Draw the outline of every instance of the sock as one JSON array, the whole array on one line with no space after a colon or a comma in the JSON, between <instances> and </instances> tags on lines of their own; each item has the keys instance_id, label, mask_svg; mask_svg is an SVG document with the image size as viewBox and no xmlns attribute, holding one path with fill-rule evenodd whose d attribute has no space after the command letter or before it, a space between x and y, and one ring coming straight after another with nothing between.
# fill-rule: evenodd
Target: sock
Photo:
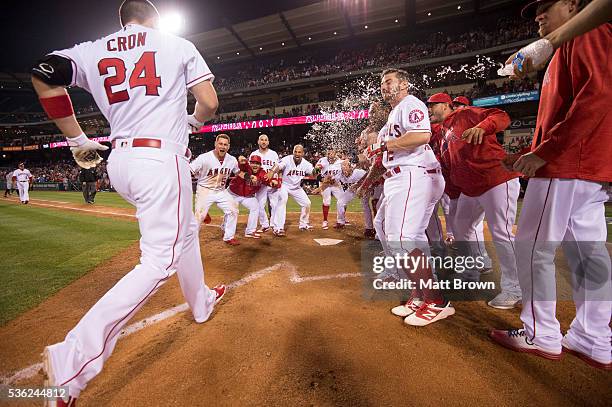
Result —
<instances>
[{"instance_id":1,"label":"sock","mask_svg":"<svg viewBox=\"0 0 612 407\"><path fill-rule=\"evenodd\" d=\"M323 216L324 221L326 221L328 220L328 216L330 207L331 206L323 205L322 204Z\"/></svg>"}]
</instances>

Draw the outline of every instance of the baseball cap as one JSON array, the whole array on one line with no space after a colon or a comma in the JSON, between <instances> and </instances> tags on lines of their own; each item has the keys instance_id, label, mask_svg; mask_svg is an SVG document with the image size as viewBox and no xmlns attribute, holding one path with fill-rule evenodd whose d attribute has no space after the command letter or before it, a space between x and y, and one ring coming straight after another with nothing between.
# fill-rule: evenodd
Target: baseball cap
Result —
<instances>
[{"instance_id":1,"label":"baseball cap","mask_svg":"<svg viewBox=\"0 0 612 407\"><path fill-rule=\"evenodd\" d=\"M261 165L262 161L261 157L258 155L254 155L250 158L250 162L253 163L257 163Z\"/></svg>"},{"instance_id":2,"label":"baseball cap","mask_svg":"<svg viewBox=\"0 0 612 407\"><path fill-rule=\"evenodd\" d=\"M550 3L549 6L557 2L559 0L534 0L536 1L532 1L526 5L525 5L521 11L521 16L524 18L530 19L535 17L535 13L538 7L543 4Z\"/></svg>"},{"instance_id":3,"label":"baseball cap","mask_svg":"<svg viewBox=\"0 0 612 407\"><path fill-rule=\"evenodd\" d=\"M452 100L450 96L446 93L436 93L428 98L427 103L447 103L451 104Z\"/></svg>"},{"instance_id":4,"label":"baseball cap","mask_svg":"<svg viewBox=\"0 0 612 407\"><path fill-rule=\"evenodd\" d=\"M467 97L463 96L458 96L452 100L452 103L455 104L459 104L467 106L470 106L470 101Z\"/></svg>"}]
</instances>

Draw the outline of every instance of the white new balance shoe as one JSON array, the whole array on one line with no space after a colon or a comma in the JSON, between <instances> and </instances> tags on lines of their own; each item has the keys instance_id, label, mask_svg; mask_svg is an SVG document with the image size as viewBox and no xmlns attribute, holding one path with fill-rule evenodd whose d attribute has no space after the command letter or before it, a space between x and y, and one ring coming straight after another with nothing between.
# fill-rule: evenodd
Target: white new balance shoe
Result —
<instances>
[{"instance_id":1,"label":"white new balance shoe","mask_svg":"<svg viewBox=\"0 0 612 407\"><path fill-rule=\"evenodd\" d=\"M414 326L425 326L455 314L455 309L448 300L446 304L440 305L433 302L424 302L417 311L408 316L404 319L404 323Z\"/></svg>"},{"instance_id":2,"label":"white new balance shoe","mask_svg":"<svg viewBox=\"0 0 612 407\"><path fill-rule=\"evenodd\" d=\"M411 297L406 303L402 304L391 309L391 314L404 318L412 314L418 310L423 303L419 298L413 298Z\"/></svg>"}]
</instances>

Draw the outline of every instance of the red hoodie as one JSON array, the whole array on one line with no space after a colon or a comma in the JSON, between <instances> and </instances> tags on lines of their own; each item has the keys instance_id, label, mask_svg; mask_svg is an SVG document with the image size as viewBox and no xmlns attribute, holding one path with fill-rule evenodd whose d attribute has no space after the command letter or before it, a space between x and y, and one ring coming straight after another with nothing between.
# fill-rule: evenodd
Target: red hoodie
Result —
<instances>
[{"instance_id":1,"label":"red hoodie","mask_svg":"<svg viewBox=\"0 0 612 407\"><path fill-rule=\"evenodd\" d=\"M591 31L563 44L555 53L548 67L543 82L535 133L532 144L532 152L548 163L536 172L536 177L553 178L578 179L606 182L612 182L612 116L609 105L612 94L612 55L610 48L612 41L612 24L606 23Z\"/></svg>"},{"instance_id":2,"label":"red hoodie","mask_svg":"<svg viewBox=\"0 0 612 407\"><path fill-rule=\"evenodd\" d=\"M229 188L231 192L239 196L248 197L253 197L262 185L267 185L266 172L261 166L259 170L256 174L254 174L249 164L246 164L240 164L239 167L241 171L245 172L245 176L247 180L244 179L239 176L235 176L230 182ZM258 181L252 184L249 179L252 174L257 176Z\"/></svg>"},{"instance_id":3,"label":"red hoodie","mask_svg":"<svg viewBox=\"0 0 612 407\"><path fill-rule=\"evenodd\" d=\"M445 138L445 130L440 123L431 124L432 135L429 144L441 165L442 172L445 182L445 192L451 200L458 199L461 192L452 182L450 175L450 157L448 149L448 144Z\"/></svg>"},{"instance_id":4,"label":"red hoodie","mask_svg":"<svg viewBox=\"0 0 612 407\"><path fill-rule=\"evenodd\" d=\"M519 177L520 173L507 171L501 163L507 154L496 138L496 133L505 130L511 121L507 113L499 109L487 109L469 106L452 112L443 122L443 126L446 130L445 137L448 144L448 151L450 166L451 181L466 195L472 197L480 196L492 188L511 179ZM473 127L479 127L485 130L482 144L475 145L467 142L461 138L465 130Z\"/></svg>"}]
</instances>

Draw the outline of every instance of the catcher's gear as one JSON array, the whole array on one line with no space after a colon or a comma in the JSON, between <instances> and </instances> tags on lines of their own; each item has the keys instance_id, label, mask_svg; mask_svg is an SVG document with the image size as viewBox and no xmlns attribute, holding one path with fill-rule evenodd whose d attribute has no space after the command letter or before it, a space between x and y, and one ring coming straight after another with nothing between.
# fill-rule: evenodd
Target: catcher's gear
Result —
<instances>
[{"instance_id":1,"label":"catcher's gear","mask_svg":"<svg viewBox=\"0 0 612 407\"><path fill-rule=\"evenodd\" d=\"M375 156L382 155L386 150L387 152L387 147L385 142L379 142L381 143L376 143L369 146L366 150L366 157L371 158Z\"/></svg>"},{"instance_id":2,"label":"catcher's gear","mask_svg":"<svg viewBox=\"0 0 612 407\"><path fill-rule=\"evenodd\" d=\"M72 138L67 137L67 141L76 162L79 166L86 169L94 167L100 163L102 159L96 150L106 151L108 147L89 139L83 132L82 134L76 137Z\"/></svg>"}]
</instances>

